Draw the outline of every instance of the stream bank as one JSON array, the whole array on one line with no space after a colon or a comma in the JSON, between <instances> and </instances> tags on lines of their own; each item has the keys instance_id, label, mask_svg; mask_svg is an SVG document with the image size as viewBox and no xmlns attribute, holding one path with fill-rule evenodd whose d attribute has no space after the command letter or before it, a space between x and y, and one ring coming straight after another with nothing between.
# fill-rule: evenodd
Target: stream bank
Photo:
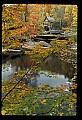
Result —
<instances>
[{"instance_id":1,"label":"stream bank","mask_svg":"<svg viewBox=\"0 0 82 120\"><path fill-rule=\"evenodd\" d=\"M63 50L63 53L65 54L55 53L55 54L58 58L62 60L72 64L74 69L74 73L72 79L71 77L70 82L73 82L74 84L75 86L76 84L75 88L71 88L73 89L77 89L77 47L76 47L72 45L71 47L65 50Z\"/></svg>"}]
</instances>

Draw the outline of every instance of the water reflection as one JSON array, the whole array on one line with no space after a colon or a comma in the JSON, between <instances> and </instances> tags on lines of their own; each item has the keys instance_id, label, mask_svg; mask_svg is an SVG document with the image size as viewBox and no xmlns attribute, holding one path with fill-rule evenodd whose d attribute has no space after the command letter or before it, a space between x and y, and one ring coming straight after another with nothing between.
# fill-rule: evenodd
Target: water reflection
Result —
<instances>
[{"instance_id":1,"label":"water reflection","mask_svg":"<svg viewBox=\"0 0 82 120\"><path fill-rule=\"evenodd\" d=\"M59 59L54 55L49 57L45 60L46 61L42 63L41 66L42 69L45 70L53 72L56 72L58 74L66 76L64 77L67 78L65 77L72 78L73 77L74 69L72 65L64 61L62 61Z\"/></svg>"},{"instance_id":2,"label":"water reflection","mask_svg":"<svg viewBox=\"0 0 82 120\"><path fill-rule=\"evenodd\" d=\"M66 83L68 80L68 79L73 77L74 69L72 66L72 65L60 60L56 57L55 56L51 56L49 57L39 66L41 69L41 71L31 71L29 75L28 74L26 79L25 77L24 79L23 79L28 86L36 87L43 84L50 84L52 86L62 84L69 85ZM4 60L3 58L2 71L2 79L6 78L9 75L14 72L17 72L21 70L25 70L29 69L30 65L31 67L32 61L29 56L25 55L25 56L18 57L13 59L9 59L4 61ZM29 79L28 77L29 76Z\"/></svg>"},{"instance_id":3,"label":"water reflection","mask_svg":"<svg viewBox=\"0 0 82 120\"><path fill-rule=\"evenodd\" d=\"M29 87L33 87L33 88L38 87L38 84L37 81L38 81L38 78L40 76L38 72L33 72L31 71L30 74L28 74L23 78L23 80L25 82L25 84L27 84ZM32 73L31 72L32 72Z\"/></svg>"}]
</instances>

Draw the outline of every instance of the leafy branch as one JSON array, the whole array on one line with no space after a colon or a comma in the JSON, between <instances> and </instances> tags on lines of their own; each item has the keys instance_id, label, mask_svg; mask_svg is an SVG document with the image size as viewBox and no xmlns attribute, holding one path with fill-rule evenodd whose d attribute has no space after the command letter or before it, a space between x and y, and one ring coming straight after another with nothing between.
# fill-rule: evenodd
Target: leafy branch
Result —
<instances>
[{"instance_id":1,"label":"leafy branch","mask_svg":"<svg viewBox=\"0 0 82 120\"><path fill-rule=\"evenodd\" d=\"M22 77L14 86L14 88L13 86L11 90L9 90L9 91L2 99L2 103L3 101L6 97L7 95L8 97L8 93L9 95L12 91L18 84L24 77L33 67L35 62L34 60L30 68L29 69ZM42 58L44 59L40 61L42 62L38 62L36 65L38 68L38 65L44 61L44 60L48 58L50 54L44 58ZM51 54L52 54L52 53L51 52Z\"/></svg>"}]
</instances>

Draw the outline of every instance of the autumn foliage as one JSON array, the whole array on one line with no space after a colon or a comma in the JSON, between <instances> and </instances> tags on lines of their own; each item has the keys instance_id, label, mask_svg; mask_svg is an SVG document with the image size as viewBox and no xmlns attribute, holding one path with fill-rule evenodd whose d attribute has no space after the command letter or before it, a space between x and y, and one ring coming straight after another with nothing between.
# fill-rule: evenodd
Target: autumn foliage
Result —
<instances>
[{"instance_id":1,"label":"autumn foliage","mask_svg":"<svg viewBox=\"0 0 82 120\"><path fill-rule=\"evenodd\" d=\"M18 38L19 36L21 39L22 35L29 36L39 35L43 29L43 21L46 15L49 16L53 17L56 19L54 20L59 20L61 18L64 24L65 20L66 21L68 26L69 25L77 26L77 6L75 5L61 5L45 4L15 4L8 6L3 4L2 9L2 42L5 42L5 40L9 42L8 40L9 40L14 36Z\"/></svg>"}]
</instances>

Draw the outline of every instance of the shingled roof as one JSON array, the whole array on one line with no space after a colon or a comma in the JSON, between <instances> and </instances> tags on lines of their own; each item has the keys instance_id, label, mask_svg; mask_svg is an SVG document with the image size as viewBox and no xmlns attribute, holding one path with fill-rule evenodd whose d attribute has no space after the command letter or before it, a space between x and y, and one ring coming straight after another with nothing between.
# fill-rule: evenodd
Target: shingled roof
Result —
<instances>
[{"instance_id":1,"label":"shingled roof","mask_svg":"<svg viewBox=\"0 0 82 120\"><path fill-rule=\"evenodd\" d=\"M47 17L43 20L45 21L46 19L50 22L54 22L56 20L52 17Z\"/></svg>"}]
</instances>

